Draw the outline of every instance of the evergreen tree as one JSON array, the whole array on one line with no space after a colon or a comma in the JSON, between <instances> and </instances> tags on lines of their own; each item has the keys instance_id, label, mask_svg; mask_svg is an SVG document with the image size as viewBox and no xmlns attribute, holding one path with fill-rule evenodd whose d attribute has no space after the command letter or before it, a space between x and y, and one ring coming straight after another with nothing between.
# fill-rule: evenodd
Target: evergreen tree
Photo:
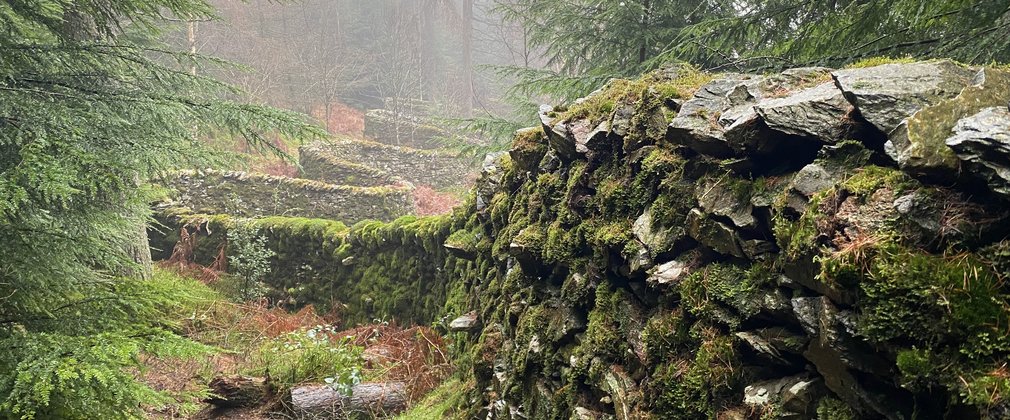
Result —
<instances>
[{"instance_id":1,"label":"evergreen tree","mask_svg":"<svg viewBox=\"0 0 1010 420\"><path fill-rule=\"evenodd\" d=\"M0 3L0 418L138 418L142 404L156 404L164 398L138 382L128 368L136 366L138 353L184 353L198 349L158 323L157 313L171 303L164 291L132 273L140 272L124 245L136 241L137 225L147 222L150 193L138 185L165 170L207 161L210 155L197 139L213 128L245 137L253 145L269 148L265 133L302 137L320 132L290 113L222 99L240 94L227 86L184 70L199 57L158 48L150 42L166 15L179 19L210 19L213 11L203 0L12 0Z\"/></svg>"},{"instance_id":2,"label":"evergreen tree","mask_svg":"<svg viewBox=\"0 0 1010 420\"><path fill-rule=\"evenodd\" d=\"M773 69L810 65L839 66L866 58L880 56L923 58L953 58L964 62L981 64L1010 61L1010 1L1006 0L747 0L736 5L738 13L732 17L706 20L682 31L668 49L652 62L657 63L673 59L686 60L714 69L748 70Z\"/></svg>"},{"instance_id":3,"label":"evergreen tree","mask_svg":"<svg viewBox=\"0 0 1010 420\"><path fill-rule=\"evenodd\" d=\"M518 83L513 94L524 96L543 94L571 99L598 87L609 78L634 76L650 69L651 60L669 47L671 43L680 38L685 29L709 20L730 17L735 2L727 0L696 0L680 1L658 0L585 0L565 1L543 0L499 0L496 10L508 21L517 22L525 28L527 41L531 48L542 53L546 70L525 68L499 68L500 75L517 78Z\"/></svg>"}]
</instances>

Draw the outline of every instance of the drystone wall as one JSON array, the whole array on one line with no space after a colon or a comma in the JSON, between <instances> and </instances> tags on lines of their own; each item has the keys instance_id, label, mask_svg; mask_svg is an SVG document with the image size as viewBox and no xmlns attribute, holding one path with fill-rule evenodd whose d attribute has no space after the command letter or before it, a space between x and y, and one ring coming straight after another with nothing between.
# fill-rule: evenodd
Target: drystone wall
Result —
<instances>
[{"instance_id":1,"label":"drystone wall","mask_svg":"<svg viewBox=\"0 0 1010 420\"><path fill-rule=\"evenodd\" d=\"M542 108L541 127L518 132L512 149L485 170L477 186L478 225L469 227L477 262L490 258L496 270L485 281L466 286L478 321L468 355L477 392L493 418L820 418L824 419L1003 418L1010 416L1010 285L1006 282L1010 251L1005 165L1010 157L1010 90L1005 71L938 61L845 69L803 68L772 75L704 75L687 68L665 70L636 81L616 81L570 108Z\"/></svg>"},{"instance_id":2,"label":"drystone wall","mask_svg":"<svg viewBox=\"0 0 1010 420\"><path fill-rule=\"evenodd\" d=\"M431 150L422 150L388 145L369 141L346 138L339 138L326 143L316 143L300 148L300 153L303 158L301 164L306 167L306 173L316 178L326 178L337 182L334 176L321 174L340 174L347 173L339 167L339 162L349 162L370 167L382 174L390 174L414 184L431 186L439 189L461 187L473 181L469 174L476 171L475 165L468 159L451 152Z\"/></svg>"},{"instance_id":3,"label":"drystone wall","mask_svg":"<svg viewBox=\"0 0 1010 420\"><path fill-rule=\"evenodd\" d=\"M371 187L395 184L401 180L398 176L393 175L383 170L352 161L341 159L329 152L325 145L316 143L304 146L299 148L299 163L301 167L300 177L333 184Z\"/></svg>"},{"instance_id":4,"label":"drystone wall","mask_svg":"<svg viewBox=\"0 0 1010 420\"><path fill-rule=\"evenodd\" d=\"M306 255L318 255L333 274L317 278L287 273L284 293L301 289L350 287L316 295L353 303L354 311L365 311L364 299L395 289L398 296L425 300L424 311L381 304L390 316L427 322L452 318L453 349L469 398L455 412L459 418L607 419L813 419L1010 418L1010 283L1010 234L1007 167L1010 157L1010 113L1005 71L936 61L841 69L805 68L769 75L705 74L686 67L667 69L634 81L616 80L570 107L542 107L542 126L517 132L511 150L487 158L470 201L450 216L366 224L324 235L288 219L258 222L263 233L297 232L288 239L271 239L271 246L309 246L275 262L294 267ZM380 282L383 291L362 292L349 284ZM303 245L283 245L282 241L308 241Z\"/></svg>"},{"instance_id":5,"label":"drystone wall","mask_svg":"<svg viewBox=\"0 0 1010 420\"><path fill-rule=\"evenodd\" d=\"M381 109L367 111L365 115L364 135L381 143L389 145L408 147L418 149L437 149L443 147L441 139L447 137L448 133L441 129L426 122L422 119L411 115L402 113L398 115L392 111Z\"/></svg>"},{"instance_id":6,"label":"drystone wall","mask_svg":"<svg viewBox=\"0 0 1010 420\"><path fill-rule=\"evenodd\" d=\"M168 260L174 251L186 253L177 257L206 266L213 266L219 254L232 255L227 243L228 231L235 229L244 229L265 240L266 247L276 253L269 261L270 270L265 279L270 300L288 308L313 304L321 313L336 313L348 327L378 319L393 319L405 323L429 324L440 316L453 283L445 274L462 271L455 266L465 267L466 261L450 259L442 244L452 229L455 220L448 215L419 219L409 215L390 223L371 221L361 222L350 227L338 221L277 216L257 218L195 214L187 209L175 208L157 212L158 227L149 229L152 253L156 260Z\"/></svg>"},{"instance_id":7,"label":"drystone wall","mask_svg":"<svg viewBox=\"0 0 1010 420\"><path fill-rule=\"evenodd\" d=\"M408 185L365 187L329 184L316 181L242 172L206 171L184 171L166 177L158 182L171 191L169 201L160 206L167 207L187 207L198 213L225 214L248 217L280 215L296 217L326 218L352 223L368 219L388 221L413 212L412 188Z\"/></svg>"}]
</instances>

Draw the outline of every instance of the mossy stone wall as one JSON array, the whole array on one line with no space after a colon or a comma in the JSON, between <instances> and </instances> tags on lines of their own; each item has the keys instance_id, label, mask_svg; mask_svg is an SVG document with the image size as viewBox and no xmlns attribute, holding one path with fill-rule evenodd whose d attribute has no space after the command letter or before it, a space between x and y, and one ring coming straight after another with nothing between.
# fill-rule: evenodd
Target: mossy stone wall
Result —
<instances>
[{"instance_id":1,"label":"mossy stone wall","mask_svg":"<svg viewBox=\"0 0 1010 420\"><path fill-rule=\"evenodd\" d=\"M315 160L325 159L327 161L350 162L370 167L383 173L392 175L416 185L425 185L440 189L466 186L473 178L469 175L476 171L474 161L452 152L416 149L389 145L370 141L347 138L337 138L329 142L312 144L301 148L302 153ZM313 172L323 173L330 170L316 165L316 162L306 162Z\"/></svg>"},{"instance_id":2,"label":"mossy stone wall","mask_svg":"<svg viewBox=\"0 0 1010 420\"><path fill-rule=\"evenodd\" d=\"M197 238L191 260L210 267L221 252L227 257L232 251L226 244L229 229L251 229L266 239L267 247L277 254L270 259L270 272L264 281L270 288L268 296L273 301L292 308L312 304L321 312L335 311L345 325L350 326L375 320L396 320L402 323L428 324L438 319L451 288L468 264L448 255L442 244L456 223L451 216L423 218L403 217L389 223L368 220L349 227L339 222L328 220L284 217L242 218L232 216L193 214L181 208L158 213L159 228L152 228L149 235L155 259L167 260L179 239L181 228Z\"/></svg>"},{"instance_id":3,"label":"mossy stone wall","mask_svg":"<svg viewBox=\"0 0 1010 420\"><path fill-rule=\"evenodd\" d=\"M366 111L364 123L364 135L381 143L389 145L400 146L418 149L437 149L443 146L441 140L449 134L418 117L408 114L402 113L398 115L392 111L380 109Z\"/></svg>"},{"instance_id":4,"label":"mossy stone wall","mask_svg":"<svg viewBox=\"0 0 1010 420\"><path fill-rule=\"evenodd\" d=\"M398 182L402 179L383 170L359 163L340 159L328 152L320 145L309 145L299 149L300 177L332 184L370 187L387 186Z\"/></svg>"},{"instance_id":5,"label":"mossy stone wall","mask_svg":"<svg viewBox=\"0 0 1010 420\"><path fill-rule=\"evenodd\" d=\"M268 216L279 215L295 217L326 218L351 223L369 219L389 221L413 212L413 200L410 186L363 187L331 184L309 180L240 172L206 171L186 171L170 175L157 182L170 190L168 207L188 207L194 212L206 214L226 214L243 217Z\"/></svg>"}]
</instances>

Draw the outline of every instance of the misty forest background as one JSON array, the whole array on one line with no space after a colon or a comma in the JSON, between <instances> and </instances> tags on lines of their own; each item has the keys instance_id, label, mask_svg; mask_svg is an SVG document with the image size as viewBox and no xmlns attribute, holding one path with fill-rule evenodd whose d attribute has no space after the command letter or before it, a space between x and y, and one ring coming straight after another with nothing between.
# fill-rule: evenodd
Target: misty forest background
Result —
<instances>
[{"instance_id":1,"label":"misty forest background","mask_svg":"<svg viewBox=\"0 0 1010 420\"><path fill-rule=\"evenodd\" d=\"M145 416L145 409L173 404L174 399L138 378L137 369L148 356L183 357L212 353L221 341L201 342L183 333L175 322L189 316L185 306L207 291L181 278L146 274L137 252L137 232L150 220L149 204L156 195L145 181L177 169L199 167L240 168L249 153L271 157L309 139L362 132L362 112L372 108L399 109L423 101L431 118L488 150L500 149L514 129L532 124L537 103L565 103L591 92L611 77L632 77L672 63L686 62L704 70L764 72L806 65L838 66L873 57L947 57L968 63L1010 62L1010 0L667 0L307 0L293 3L219 0L13 0L0 3L0 418L127 418ZM447 138L446 147L460 146Z\"/></svg>"},{"instance_id":2,"label":"misty forest background","mask_svg":"<svg viewBox=\"0 0 1010 420\"><path fill-rule=\"evenodd\" d=\"M171 39L176 47L242 64L249 68L209 69L208 74L242 88L255 101L315 116L332 133L361 134L361 110L384 108L403 114L416 101L424 101L434 116L454 120L466 135L475 131L500 143L516 129L533 124L537 104L570 101L585 95L614 77L633 77L671 63L686 62L711 71L770 71L802 66L839 66L872 57L952 58L969 63L1006 62L1008 52L1006 2L997 1L928 2L895 0L879 1L786 1L691 0L687 1L413 0L391 0L367 3L347 0L311 0L288 4L259 0L241 2L212 0L221 20L178 25Z\"/></svg>"}]
</instances>

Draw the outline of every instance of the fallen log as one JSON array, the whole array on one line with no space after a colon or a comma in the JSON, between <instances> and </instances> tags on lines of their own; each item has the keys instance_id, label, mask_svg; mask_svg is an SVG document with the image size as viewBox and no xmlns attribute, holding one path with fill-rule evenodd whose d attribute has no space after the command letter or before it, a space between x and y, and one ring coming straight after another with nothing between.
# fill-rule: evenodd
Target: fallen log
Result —
<instances>
[{"instance_id":1,"label":"fallen log","mask_svg":"<svg viewBox=\"0 0 1010 420\"><path fill-rule=\"evenodd\" d=\"M240 407L254 407L263 404L272 393L266 378L239 376L216 377L208 384L213 395L204 401L215 406L231 408Z\"/></svg>"},{"instance_id":2,"label":"fallen log","mask_svg":"<svg viewBox=\"0 0 1010 420\"><path fill-rule=\"evenodd\" d=\"M376 417L385 417L401 412L407 407L408 399L406 385L402 382L386 382L384 383L361 383L353 386L351 396L346 396L325 385L313 385L294 387L291 392L291 406L296 415L319 419L340 419L363 414Z\"/></svg>"}]
</instances>

